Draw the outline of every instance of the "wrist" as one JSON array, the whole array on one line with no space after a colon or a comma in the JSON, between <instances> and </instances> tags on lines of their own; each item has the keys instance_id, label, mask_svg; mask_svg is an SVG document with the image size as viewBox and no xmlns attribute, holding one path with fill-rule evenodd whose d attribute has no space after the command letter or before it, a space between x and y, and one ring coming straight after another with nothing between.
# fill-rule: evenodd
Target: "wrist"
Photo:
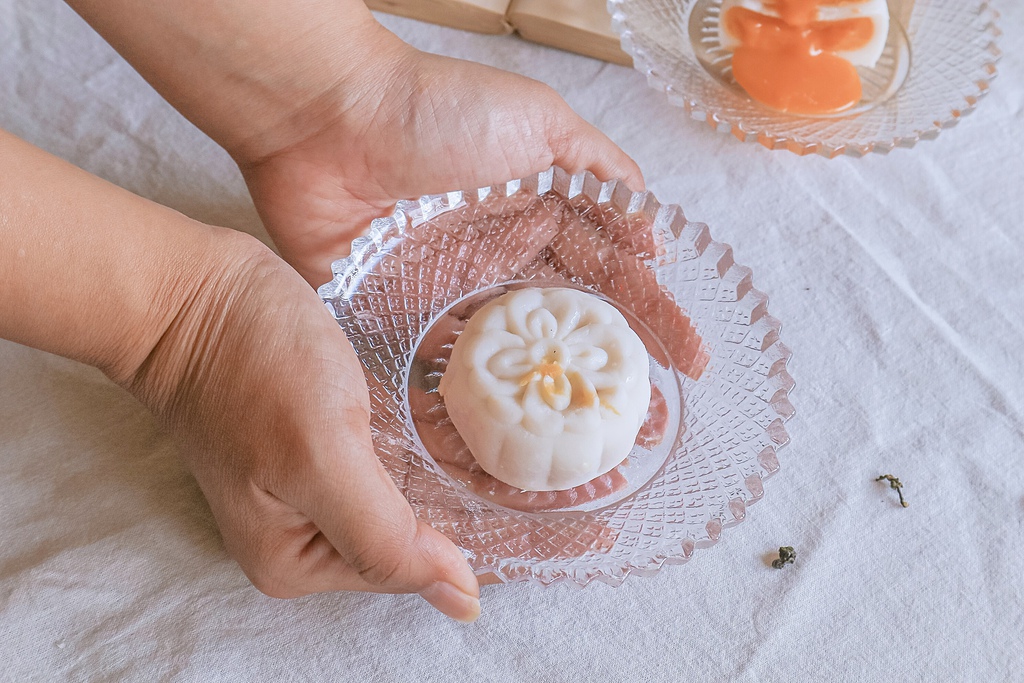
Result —
<instances>
[{"instance_id":1,"label":"wrist","mask_svg":"<svg viewBox=\"0 0 1024 683\"><path fill-rule=\"evenodd\" d=\"M164 415L176 395L188 384L202 384L202 379L194 376L203 371L203 361L218 354L218 339L226 327L246 326L247 321L240 319L239 306L254 283L266 286L287 268L267 247L249 235L228 229L195 224L183 228L196 234L188 239L189 247L178 251L173 258L175 271L162 277L154 272L149 279L163 282L154 312L146 323L118 340L119 352L115 362L101 369L117 383L131 392L158 415ZM266 340L254 339L256 345Z\"/></svg>"},{"instance_id":2,"label":"wrist","mask_svg":"<svg viewBox=\"0 0 1024 683\"><path fill-rule=\"evenodd\" d=\"M112 185L0 131L0 234L0 292L0 337L96 366L117 381L125 380L146 356L168 324L211 271L225 230L212 228Z\"/></svg>"},{"instance_id":3,"label":"wrist","mask_svg":"<svg viewBox=\"0 0 1024 683\"><path fill-rule=\"evenodd\" d=\"M254 162L305 138L324 116L333 116L363 101L362 85L379 79L393 56L407 46L376 21L362 0L302 0L254 3L249 0L176 0L172 2L139 3L134 0L67 0L69 4L139 71L171 104L241 162Z\"/></svg>"},{"instance_id":4,"label":"wrist","mask_svg":"<svg viewBox=\"0 0 1024 683\"><path fill-rule=\"evenodd\" d=\"M416 51L381 25L368 12L365 17L330 22L318 27L315 37L308 36L299 52L301 56L261 56L276 61L284 59L290 63L286 70L255 64L246 67L261 80L250 84L245 91L229 95L242 107L250 108L252 114L247 117L228 117L213 137L244 170L310 139L329 127L348 128L354 138L363 132L360 128L379 108L398 72L405 68ZM252 107L251 102L259 102L259 107Z\"/></svg>"}]
</instances>

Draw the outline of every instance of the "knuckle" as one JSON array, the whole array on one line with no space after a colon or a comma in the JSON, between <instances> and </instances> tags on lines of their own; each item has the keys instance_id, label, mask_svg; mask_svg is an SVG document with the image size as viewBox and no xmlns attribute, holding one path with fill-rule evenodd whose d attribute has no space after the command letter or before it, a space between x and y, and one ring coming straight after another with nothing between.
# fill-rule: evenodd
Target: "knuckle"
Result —
<instances>
[{"instance_id":1,"label":"knuckle","mask_svg":"<svg viewBox=\"0 0 1024 683\"><path fill-rule=\"evenodd\" d=\"M283 599L299 597L306 594L294 584L288 572L284 571L272 563L260 562L254 566L243 569L248 579L257 590L269 597Z\"/></svg>"},{"instance_id":2,"label":"knuckle","mask_svg":"<svg viewBox=\"0 0 1024 683\"><path fill-rule=\"evenodd\" d=\"M560 94L554 88L547 84L539 81L534 81L536 92L534 96L537 101L548 108L552 107L560 107L564 105L564 101Z\"/></svg>"},{"instance_id":3,"label":"knuckle","mask_svg":"<svg viewBox=\"0 0 1024 683\"><path fill-rule=\"evenodd\" d=\"M524 100L528 102L529 111L542 119L550 130L565 128L575 116L575 112L569 106L558 91L545 83L534 82L535 87Z\"/></svg>"},{"instance_id":4,"label":"knuckle","mask_svg":"<svg viewBox=\"0 0 1024 683\"><path fill-rule=\"evenodd\" d=\"M269 597L285 599L299 597L307 593L296 579L294 568L283 554L280 545L271 536L264 534L257 534L250 539L244 548L237 548L231 554L238 563L245 575L256 589Z\"/></svg>"},{"instance_id":5,"label":"knuckle","mask_svg":"<svg viewBox=\"0 0 1024 683\"><path fill-rule=\"evenodd\" d=\"M387 541L379 541L366 548L351 560L351 564L365 581L374 585L385 586L395 583L408 570L419 533L415 521L410 524L402 525L400 532L387 534Z\"/></svg>"}]
</instances>

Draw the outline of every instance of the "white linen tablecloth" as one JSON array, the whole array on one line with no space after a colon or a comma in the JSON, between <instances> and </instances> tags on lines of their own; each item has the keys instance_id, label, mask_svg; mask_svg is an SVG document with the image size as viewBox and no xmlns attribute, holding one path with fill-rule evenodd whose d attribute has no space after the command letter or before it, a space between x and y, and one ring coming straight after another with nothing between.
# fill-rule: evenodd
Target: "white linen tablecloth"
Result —
<instances>
[{"instance_id":1,"label":"white linen tablecloth","mask_svg":"<svg viewBox=\"0 0 1024 683\"><path fill-rule=\"evenodd\" d=\"M417 597L334 594L284 602L260 595L225 554L207 506L168 438L134 399L88 367L0 341L0 681L246 681L250 680L455 681L1024 681L1024 32L1024 4L1003 1L1000 75L978 111L931 143L861 159L801 158L717 134L672 107L636 72L505 37L477 36L382 15L384 23L419 48L489 63L545 81L636 158L660 201L681 204L690 218L709 223L716 238L734 245L737 261L751 267L792 350L797 415L788 425L793 443L780 452L782 468L744 523L725 532L719 544L652 578L630 577L621 588L498 586L483 589L483 617L473 626L450 622ZM265 236L237 170L223 152L165 104L124 61L59 0L0 0L0 126L111 181L205 221ZM903 510L875 476L890 472L902 478L911 507ZM780 544L797 548L797 564L776 572L767 561Z\"/></svg>"}]
</instances>

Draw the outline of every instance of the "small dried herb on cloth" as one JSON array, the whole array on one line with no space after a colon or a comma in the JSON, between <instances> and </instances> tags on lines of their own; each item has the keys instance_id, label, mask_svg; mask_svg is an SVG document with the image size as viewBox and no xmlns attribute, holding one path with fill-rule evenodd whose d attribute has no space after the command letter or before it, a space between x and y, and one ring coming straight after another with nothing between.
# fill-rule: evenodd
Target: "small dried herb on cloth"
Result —
<instances>
[{"instance_id":1,"label":"small dried herb on cloth","mask_svg":"<svg viewBox=\"0 0 1024 683\"><path fill-rule=\"evenodd\" d=\"M890 488L896 490L899 498L899 501L902 507L906 508L910 505L904 498L902 492L902 484L898 478L890 474L885 474L876 478L876 481L888 481Z\"/></svg>"}]
</instances>

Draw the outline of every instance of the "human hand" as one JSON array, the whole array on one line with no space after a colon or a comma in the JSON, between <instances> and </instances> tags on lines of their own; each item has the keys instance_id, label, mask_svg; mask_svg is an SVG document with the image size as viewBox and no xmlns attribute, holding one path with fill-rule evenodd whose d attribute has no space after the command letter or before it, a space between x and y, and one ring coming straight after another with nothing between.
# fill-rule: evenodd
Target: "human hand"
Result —
<instances>
[{"instance_id":1,"label":"human hand","mask_svg":"<svg viewBox=\"0 0 1024 683\"><path fill-rule=\"evenodd\" d=\"M470 622L480 613L478 582L459 550L445 537L417 518L375 455L369 431L368 399L360 363L347 339L312 290L284 262L249 237L223 231L216 273L208 273L138 370L118 379L158 416L182 443L182 454L210 504L228 551L257 588L271 596L285 598L326 591L416 592L451 618Z\"/></svg>"},{"instance_id":2,"label":"human hand","mask_svg":"<svg viewBox=\"0 0 1024 683\"><path fill-rule=\"evenodd\" d=\"M546 85L482 66L418 53L381 28L360 0L220 1L188 0L140 5L129 0L67 0L177 108L237 160L268 229L283 254L310 284L327 281L330 261L347 252L349 240L397 200L456 188L481 186L540 171L555 163L571 171L590 169L602 178L620 177L637 190L643 183L635 163L598 131L584 122ZM472 575L452 545L413 517L372 455L367 432L364 386L350 348L309 289L298 299L297 277L287 279L277 265L265 285L262 267L246 280L250 303L239 302L220 289L220 300L187 311L191 332L176 321L160 344L164 357L131 385L191 446L190 462L212 505L228 545L257 585L281 595L337 588L419 591L436 605L442 602L439 579L447 577L473 600ZM375 515L341 504L334 518L328 502L349 492L343 479L355 467L369 490L388 491ZM393 542L383 557L369 543L374 527ZM341 454L338 445L357 436L351 453ZM285 315L291 327L270 322L273 314ZM398 563L393 575L374 569ZM351 500L366 502L357 489Z\"/></svg>"},{"instance_id":3,"label":"human hand","mask_svg":"<svg viewBox=\"0 0 1024 683\"><path fill-rule=\"evenodd\" d=\"M278 149L261 148L258 158L237 158L255 203L282 256L314 286L330 280L330 261L348 253L349 243L377 217L387 214L397 200L462 188L474 188L525 176L556 164L570 171L592 170L600 179L623 178L633 189L642 189L643 180L637 165L604 135L573 112L554 90L537 81L475 63L427 54L411 48L377 25L373 43L378 64L317 98L323 108L285 135L273 132Z\"/></svg>"},{"instance_id":4,"label":"human hand","mask_svg":"<svg viewBox=\"0 0 1024 683\"><path fill-rule=\"evenodd\" d=\"M479 611L477 579L457 548L445 537L418 520L375 456L369 433L368 400L361 366L346 338L312 290L293 270L251 236L203 225L96 178L0 130L0 292L0 337L93 364L134 394L178 437L183 457L205 493L229 551L258 588L273 596L290 597L329 589L419 593L440 610L458 619L473 619Z\"/></svg>"},{"instance_id":5,"label":"human hand","mask_svg":"<svg viewBox=\"0 0 1024 683\"><path fill-rule=\"evenodd\" d=\"M330 261L347 253L350 240L401 199L506 181L558 165L572 172L591 169L600 179L622 178L634 190L644 189L638 166L602 133L575 114L554 90L536 81L478 64L423 53L405 44L378 23L361 0L217 0L176 0L170 3L138 3L131 0L66 0L120 51L163 96L230 153L243 170L256 206L281 253L314 287L330 279Z\"/></svg>"}]
</instances>

